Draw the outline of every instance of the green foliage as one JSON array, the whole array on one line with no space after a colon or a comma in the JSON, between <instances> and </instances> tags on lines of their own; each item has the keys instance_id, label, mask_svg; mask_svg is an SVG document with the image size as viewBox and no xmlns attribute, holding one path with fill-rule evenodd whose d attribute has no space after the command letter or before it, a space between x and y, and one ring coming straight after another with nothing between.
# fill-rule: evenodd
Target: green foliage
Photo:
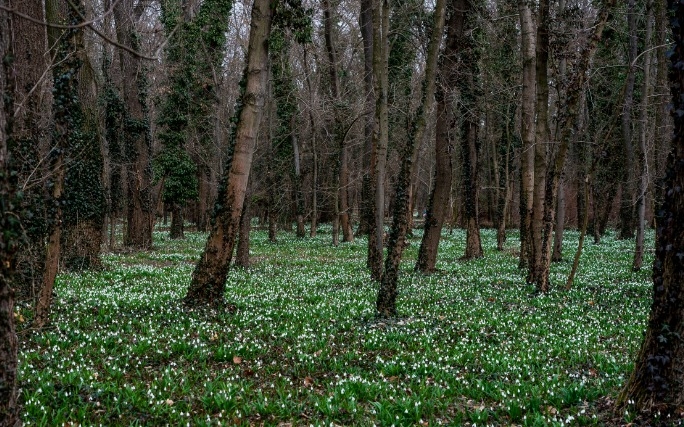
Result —
<instances>
[{"instance_id":1,"label":"green foliage","mask_svg":"<svg viewBox=\"0 0 684 427\"><path fill-rule=\"evenodd\" d=\"M411 273L420 231L408 247L399 287L399 318L381 322L374 321L376 287L364 276L366 239L334 248L329 243L331 228L320 228L319 237L303 241L283 232L278 244L268 243L266 231L253 230L252 249L257 260L249 270L233 269L228 277L226 296L235 313L187 310L181 302L196 260L201 255L207 234L189 233L187 241L175 241L155 232L155 251L105 255L103 271L58 276L52 329L30 334L19 332L22 416L27 425L79 424L84 425L248 425L264 422L315 425L462 425L467 422L500 425L608 425L613 418L601 418L605 400L620 391L640 344L652 293L649 272L630 273L632 243L607 236L602 245L587 245L577 284L571 291L556 290L534 297L512 251L519 242L511 240L506 252L488 251L485 259L469 262L456 261L464 251L465 231L443 235L439 272L429 276ZM561 284L571 266L561 263L552 265L552 277ZM21 302L16 309L26 319L19 327L30 325L31 307ZM495 231L483 230L483 247L495 248ZM568 249L577 244L578 232L566 232Z\"/></svg>"},{"instance_id":2,"label":"green foliage","mask_svg":"<svg viewBox=\"0 0 684 427\"><path fill-rule=\"evenodd\" d=\"M212 109L216 102L213 68L219 66L225 42L225 28L232 5L232 0L205 0L193 20L186 21L183 17L180 0L169 0L162 2L162 21L168 35L172 34L167 53L167 60L170 65L169 88L162 105L158 123L160 127L159 139L162 144L162 150L154 161L155 180L165 179L163 197L166 202L183 204L186 200L196 198L198 193L196 173L197 166L186 151L192 140L197 142L196 150L210 149L210 142L213 136L211 123Z\"/></svg>"}]
</instances>

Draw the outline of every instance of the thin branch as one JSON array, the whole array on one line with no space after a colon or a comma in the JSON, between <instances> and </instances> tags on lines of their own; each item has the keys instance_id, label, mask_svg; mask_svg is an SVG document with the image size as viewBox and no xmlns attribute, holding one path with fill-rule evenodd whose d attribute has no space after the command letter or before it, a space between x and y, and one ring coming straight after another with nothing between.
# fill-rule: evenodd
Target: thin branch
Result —
<instances>
[{"instance_id":1,"label":"thin branch","mask_svg":"<svg viewBox=\"0 0 684 427\"><path fill-rule=\"evenodd\" d=\"M42 20L34 18L28 15L24 14L6 6L0 5L0 9L12 14L16 16L34 23L52 28L61 29L76 29L80 28L87 27L99 21L108 15L112 13L115 6L121 0L115 0L110 8L105 12L101 15L89 21L85 21L75 25L69 25L57 24L46 22Z\"/></svg>"}]
</instances>

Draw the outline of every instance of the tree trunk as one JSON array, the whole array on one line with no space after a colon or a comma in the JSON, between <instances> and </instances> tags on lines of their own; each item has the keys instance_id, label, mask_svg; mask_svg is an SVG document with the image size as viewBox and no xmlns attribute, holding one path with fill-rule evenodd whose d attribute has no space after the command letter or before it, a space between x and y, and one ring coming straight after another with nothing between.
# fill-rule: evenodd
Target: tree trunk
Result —
<instances>
[{"instance_id":1,"label":"tree trunk","mask_svg":"<svg viewBox=\"0 0 684 427\"><path fill-rule=\"evenodd\" d=\"M251 218L251 201L250 199L252 191L248 190L245 196L245 199L240 219L238 238L236 253L235 265L239 267L246 268L250 267L250 240Z\"/></svg>"},{"instance_id":2,"label":"tree trunk","mask_svg":"<svg viewBox=\"0 0 684 427\"><path fill-rule=\"evenodd\" d=\"M521 133L522 144L521 159L520 224L520 238L521 242L519 267L523 268L531 266L531 243L532 213L534 197L534 172L535 114L536 86L535 72L536 64L536 42L534 22L530 5L527 0L519 0L518 4L520 17L522 61L523 66L522 75Z\"/></svg>"},{"instance_id":3,"label":"tree trunk","mask_svg":"<svg viewBox=\"0 0 684 427\"><path fill-rule=\"evenodd\" d=\"M632 271L639 271L643 265L646 199L649 181L649 175L647 143L649 92L650 90L650 74L651 56L650 52L651 40L653 29L653 9L652 1L648 0L646 7L647 11L646 16L646 28L645 32L643 77L642 88L642 97L640 109L639 132L639 153L638 164L641 171L640 186L637 201L637 228L635 252L632 267Z\"/></svg>"},{"instance_id":4,"label":"tree trunk","mask_svg":"<svg viewBox=\"0 0 684 427\"><path fill-rule=\"evenodd\" d=\"M21 424L19 417L18 394L16 386L18 364L17 359L18 342L14 326L14 285L15 257L21 235L21 225L15 217L17 182L13 172L8 144L10 136L14 89L12 80L13 74L9 69L10 62L5 60L0 68L0 93L5 94L6 100L0 107L0 228L2 232L0 236L0 424L11 427ZM0 57L9 58L13 56L10 33L10 29L13 23L5 10L0 9ZM4 0L0 0L0 7L4 8L8 6Z\"/></svg>"},{"instance_id":5,"label":"tree trunk","mask_svg":"<svg viewBox=\"0 0 684 427\"><path fill-rule=\"evenodd\" d=\"M636 0L627 0L627 17L629 42L628 55L628 68L625 86L625 93L621 119L622 127L624 164L622 166L622 190L620 214L620 225L618 239L630 239L634 237L634 209L635 203L634 199L635 171L635 153L631 130L634 91L636 76L636 67L632 66L637 56L638 50Z\"/></svg>"},{"instance_id":6,"label":"tree trunk","mask_svg":"<svg viewBox=\"0 0 684 427\"><path fill-rule=\"evenodd\" d=\"M177 203L172 203L171 212L171 219L170 232L169 237L172 239L184 239L184 208L181 204Z\"/></svg>"},{"instance_id":7,"label":"tree trunk","mask_svg":"<svg viewBox=\"0 0 684 427\"><path fill-rule=\"evenodd\" d=\"M662 420L681 419L681 411L684 406L684 320L684 265L681 258L684 253L684 207L684 195L680 189L684 186L684 131L684 119L675 113L675 131L664 181L664 199L658 210L656 248L653 270L653 300L645 337L633 371L623 391L615 403L620 412L629 405L634 405L639 410L659 414ZM670 21L674 43L670 59L672 65L680 63L684 58L684 5L674 0L669 0L668 5L671 16ZM684 110L684 69L671 65L670 76L673 111Z\"/></svg>"},{"instance_id":8,"label":"tree trunk","mask_svg":"<svg viewBox=\"0 0 684 427\"><path fill-rule=\"evenodd\" d=\"M362 166L363 172L362 179L360 223L356 235L367 235L372 236L371 225L373 221L372 198L372 172L373 162L371 162L373 141L374 116L368 113L373 111L374 99L373 49L374 45L373 34L373 0L361 0L361 5L359 17L359 24L363 41L364 61L364 81L365 103L364 140L362 159ZM371 253L369 249L369 262Z\"/></svg>"},{"instance_id":9,"label":"tree trunk","mask_svg":"<svg viewBox=\"0 0 684 427\"><path fill-rule=\"evenodd\" d=\"M127 196L128 204L126 215L126 231L123 245L144 250L149 249L152 245L152 233L154 210L151 194L151 145L146 100L147 93L145 87L146 74L139 57L119 48L119 54L122 79L122 91L125 107L124 143L127 151L131 153L128 162ZM139 45L136 24L141 13L134 11L134 0L122 0L115 5L114 13L116 21L118 43L138 49Z\"/></svg>"},{"instance_id":10,"label":"tree trunk","mask_svg":"<svg viewBox=\"0 0 684 427\"><path fill-rule=\"evenodd\" d=\"M587 76L587 71L595 53L608 17L617 0L606 0L600 9L586 45L581 49L572 79L568 84L565 108L559 115L560 145L555 157L549 165L546 181L543 222L544 226L542 246L541 271L535 278L535 285L537 290L544 292L549 289L549 278L552 234L555 217L556 198L561 174L564 166L571 137L580 111L581 95Z\"/></svg>"},{"instance_id":11,"label":"tree trunk","mask_svg":"<svg viewBox=\"0 0 684 427\"><path fill-rule=\"evenodd\" d=\"M566 195L565 186L562 182L559 187L558 194L556 221L554 236L553 252L551 258L552 262L558 262L562 261L562 257L563 237L565 225L565 216L566 204L565 199Z\"/></svg>"},{"instance_id":12,"label":"tree trunk","mask_svg":"<svg viewBox=\"0 0 684 427\"><path fill-rule=\"evenodd\" d=\"M411 179L415 154L423 138L435 90L436 73L438 53L444 27L446 0L437 0L434 15L434 23L426 60L425 75L422 87L421 101L413 123L410 127L410 132L397 185L392 228L390 234L384 272L383 272L376 303L376 313L378 317L390 317L396 315L396 308L397 286L399 267L405 245L404 241L406 236L408 220L408 191ZM464 4L471 4L466 0Z\"/></svg>"},{"instance_id":13,"label":"tree trunk","mask_svg":"<svg viewBox=\"0 0 684 427\"><path fill-rule=\"evenodd\" d=\"M388 142L388 84L389 30L389 0L376 0L373 9L373 68L375 100L376 104L373 137L372 169L374 202L372 206L373 218L368 242L369 262L371 277L374 281L381 281L382 275L382 264L385 210L385 182Z\"/></svg>"},{"instance_id":14,"label":"tree trunk","mask_svg":"<svg viewBox=\"0 0 684 427\"><path fill-rule=\"evenodd\" d=\"M242 101L242 107L237 125L233 157L229 168L226 168L225 186L221 191L218 197L221 208L215 210L213 224L203 253L193 273L192 280L185 301L189 304L211 304L218 305L223 304L226 278L232 256L241 215L258 131L264 106L268 74L268 46L267 41L270 34L273 10L277 3L266 0L255 0L252 10L247 65L247 82Z\"/></svg>"},{"instance_id":15,"label":"tree trunk","mask_svg":"<svg viewBox=\"0 0 684 427\"><path fill-rule=\"evenodd\" d=\"M448 98L444 88L455 88L455 57L458 51L455 42L456 38L451 32L458 32L456 24L451 22L456 17L451 17L448 26L447 44L443 53L440 67L443 81L438 87L436 93L437 115L435 143L435 177L432 191L430 197L424 225L424 231L419 251L415 270L426 273L435 271L437 255L442 228L446 217L450 213L449 204L452 180L452 150L449 138L449 131L453 124L449 108Z\"/></svg>"}]
</instances>

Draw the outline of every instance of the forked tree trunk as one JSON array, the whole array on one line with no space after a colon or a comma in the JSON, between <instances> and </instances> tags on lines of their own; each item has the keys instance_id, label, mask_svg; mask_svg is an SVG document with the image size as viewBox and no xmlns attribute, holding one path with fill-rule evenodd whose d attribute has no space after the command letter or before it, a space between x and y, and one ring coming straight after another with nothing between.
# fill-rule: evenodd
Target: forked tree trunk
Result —
<instances>
[{"instance_id":1,"label":"forked tree trunk","mask_svg":"<svg viewBox=\"0 0 684 427\"><path fill-rule=\"evenodd\" d=\"M213 224L202 255L194 271L185 301L189 304L221 305L224 300L225 284L234 248L241 215L258 131L264 107L268 74L268 39L270 34L273 11L277 3L269 0L255 0L252 9L247 65L247 82L237 125L234 152L230 167L226 168L225 186L221 191L218 198L221 208L215 210Z\"/></svg>"},{"instance_id":2,"label":"forked tree trunk","mask_svg":"<svg viewBox=\"0 0 684 427\"><path fill-rule=\"evenodd\" d=\"M684 403L684 327L684 264L681 259L684 252L684 200L684 167L684 118L674 113L675 130L664 182L663 202L658 209L655 263L653 267L653 301L644 340L632 373L623 391L615 403L620 414L629 405L635 405L638 411L658 412L662 420L681 420ZM670 59L670 77L673 111L684 110L684 69L674 65L684 60L684 6L678 1L668 0L674 45Z\"/></svg>"},{"instance_id":3,"label":"forked tree trunk","mask_svg":"<svg viewBox=\"0 0 684 427\"><path fill-rule=\"evenodd\" d=\"M390 234L386 259L376 303L376 316L381 317L390 317L396 315L396 308L397 286L399 267L405 246L404 241L406 236L408 221L409 188L414 164L415 153L422 141L435 90L436 73L438 53L444 27L446 0L437 0L434 15L434 23L426 60L425 74L422 89L421 101L413 123L411 124L409 136L397 185L392 228Z\"/></svg>"},{"instance_id":4,"label":"forked tree trunk","mask_svg":"<svg viewBox=\"0 0 684 427\"><path fill-rule=\"evenodd\" d=\"M632 267L632 271L639 271L643 265L645 222L646 200L648 186L649 174L647 144L648 114L650 83L650 69L651 57L650 50L653 25L653 9L652 1L648 0L646 6L647 10L646 17L645 45L642 88L642 98L640 108L640 118L638 126L639 132L639 155L638 162L641 172L639 191L637 201L637 228L635 251Z\"/></svg>"}]
</instances>

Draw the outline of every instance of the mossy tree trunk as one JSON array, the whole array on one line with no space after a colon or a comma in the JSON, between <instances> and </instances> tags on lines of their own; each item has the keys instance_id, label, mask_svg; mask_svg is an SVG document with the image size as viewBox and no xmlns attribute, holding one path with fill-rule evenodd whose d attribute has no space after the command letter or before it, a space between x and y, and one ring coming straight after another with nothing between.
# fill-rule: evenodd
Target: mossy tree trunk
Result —
<instances>
[{"instance_id":1,"label":"mossy tree trunk","mask_svg":"<svg viewBox=\"0 0 684 427\"><path fill-rule=\"evenodd\" d=\"M151 153L150 128L147 101L147 72L139 57L121 49L118 54L122 77L122 91L125 108L123 142L130 157L126 163L130 165L127 171L127 206L124 245L140 249L149 249L152 245L152 234L154 222L154 207L152 198ZM134 10L133 0L122 0L114 6L118 43L138 49L140 44L136 25L141 13Z\"/></svg>"},{"instance_id":2,"label":"mossy tree trunk","mask_svg":"<svg viewBox=\"0 0 684 427\"><path fill-rule=\"evenodd\" d=\"M396 307L397 287L399 267L405 246L404 241L407 233L408 221L409 189L414 163L415 153L423 139L435 90L437 62L444 26L446 10L446 0L438 0L435 7L433 27L426 59L425 73L422 87L421 100L414 120L411 124L408 141L405 148L402 165L397 183L392 226L389 239L386 259L376 303L376 313L378 317L390 317L396 315Z\"/></svg>"},{"instance_id":3,"label":"mossy tree trunk","mask_svg":"<svg viewBox=\"0 0 684 427\"><path fill-rule=\"evenodd\" d=\"M219 305L223 303L226 277L233 253L247 186L258 131L264 107L268 74L268 40L271 30L273 11L277 4L268 0L255 0L252 9L247 62L247 78L245 91L242 97L242 109L237 123L234 148L230 167L226 169L223 187L220 192L213 219L212 227L203 252L193 274L191 283L185 298L186 303L191 304Z\"/></svg>"}]
</instances>

